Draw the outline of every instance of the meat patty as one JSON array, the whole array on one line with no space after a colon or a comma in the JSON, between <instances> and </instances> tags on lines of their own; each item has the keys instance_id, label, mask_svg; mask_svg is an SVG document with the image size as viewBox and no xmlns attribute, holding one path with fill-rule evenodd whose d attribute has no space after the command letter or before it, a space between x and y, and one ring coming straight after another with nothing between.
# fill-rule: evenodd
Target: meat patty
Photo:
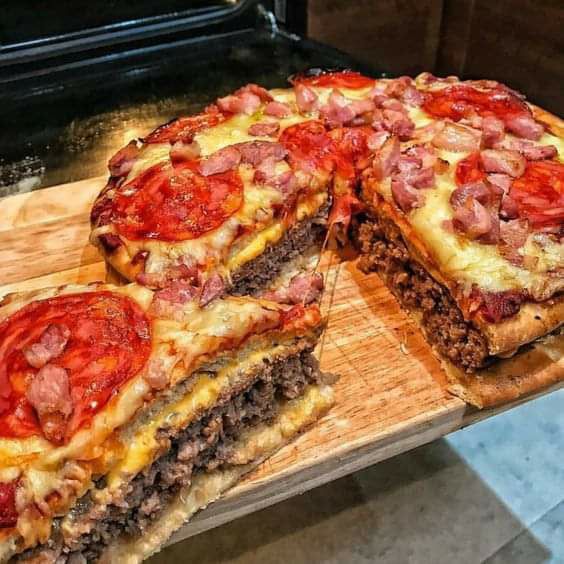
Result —
<instances>
[{"instance_id":1,"label":"meat patty","mask_svg":"<svg viewBox=\"0 0 564 564\"><path fill-rule=\"evenodd\" d=\"M104 515L96 519L94 526L87 533L77 536L71 546L65 545L59 532L60 522L56 521L51 539L44 545L27 551L16 557L19 562L35 562L63 564L71 564L97 561L106 546L119 535L137 536L143 534L153 521L159 517L168 504L182 487L189 485L194 474L213 470L227 464L234 444L244 431L261 423L270 423L276 415L278 402L285 399L292 399L302 395L307 385L319 381L320 373L317 361L310 351L303 351L290 357L267 364L251 385L229 397L224 398L219 404L179 433L168 429L161 429L158 433L159 440L170 445L169 449L149 467L140 473L129 483L126 498L107 507ZM78 531L81 527L80 515L87 516L90 511L97 511L90 492L74 508ZM101 489L106 485L101 479L96 486Z\"/></svg>"},{"instance_id":2,"label":"meat patty","mask_svg":"<svg viewBox=\"0 0 564 564\"><path fill-rule=\"evenodd\" d=\"M491 363L493 359L489 354L487 341L484 335L471 322L467 321L448 290L434 279L422 265L412 258L399 229L392 221L387 218L372 213L359 221L355 237L362 253L357 266L364 272L377 272L403 307L421 314L421 324L427 339L441 354L455 365L468 372L472 372Z\"/></svg>"},{"instance_id":3,"label":"meat patty","mask_svg":"<svg viewBox=\"0 0 564 564\"><path fill-rule=\"evenodd\" d=\"M301 221L288 231L279 242L266 248L264 252L255 259L241 266L232 276L232 286L231 293L238 295L254 295L264 290L268 283L275 279L287 263L292 261L304 254L306 250L317 244L321 247L325 235L329 206L324 206L314 217Z\"/></svg>"}]
</instances>

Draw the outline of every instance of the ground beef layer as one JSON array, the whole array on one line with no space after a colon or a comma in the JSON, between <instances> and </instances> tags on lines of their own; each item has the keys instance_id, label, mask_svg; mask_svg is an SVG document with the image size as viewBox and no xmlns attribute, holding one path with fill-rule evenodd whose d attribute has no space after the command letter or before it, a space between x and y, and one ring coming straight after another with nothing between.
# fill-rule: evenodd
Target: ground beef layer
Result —
<instances>
[{"instance_id":1,"label":"ground beef layer","mask_svg":"<svg viewBox=\"0 0 564 564\"><path fill-rule=\"evenodd\" d=\"M321 247L326 233L326 225L329 206L324 206L316 216L302 221L298 223L286 233L278 243L267 247L261 255L245 264L233 273L231 293L238 295L254 295L261 291L280 274L281 270L290 262L294 261L314 245Z\"/></svg>"},{"instance_id":2,"label":"ground beef layer","mask_svg":"<svg viewBox=\"0 0 564 564\"><path fill-rule=\"evenodd\" d=\"M421 264L412 258L399 229L390 219L371 214L360 219L355 229L355 237L361 253L358 265L363 272L377 272L404 308L420 313L420 322L428 341L446 358L455 365L469 373L489 365L493 359L489 355L486 337L471 323L465 320L461 311L447 289L436 281Z\"/></svg>"},{"instance_id":3,"label":"ground beef layer","mask_svg":"<svg viewBox=\"0 0 564 564\"><path fill-rule=\"evenodd\" d=\"M319 382L320 373L317 361L310 351L304 351L287 358L266 364L255 380L246 389L237 391L230 397L222 398L222 402L175 436L165 429L159 431L159 439L169 445L168 450L149 467L135 477L129 485L127 495L117 503L108 507L103 517L96 520L94 527L88 533L78 536L70 545L65 545L58 531L60 523L55 523L53 536L47 545L32 549L16 558L19 562L50 564L81 564L97 561L105 547L120 535L140 536L162 512L182 487L189 485L194 474L213 470L228 464L233 443L241 436L242 432L261 423L269 423L275 418L280 401L300 397L308 384ZM73 513L86 515L95 507L89 494L79 501ZM101 479L97 486L102 489L105 484ZM78 518L78 528L82 527Z\"/></svg>"}]
</instances>

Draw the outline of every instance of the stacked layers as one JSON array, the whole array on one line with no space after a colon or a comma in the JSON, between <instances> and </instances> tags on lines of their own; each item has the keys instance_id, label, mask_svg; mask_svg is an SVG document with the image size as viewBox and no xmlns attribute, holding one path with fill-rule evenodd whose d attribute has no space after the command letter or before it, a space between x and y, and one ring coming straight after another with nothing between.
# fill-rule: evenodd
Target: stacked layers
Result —
<instances>
[{"instance_id":1,"label":"stacked layers","mask_svg":"<svg viewBox=\"0 0 564 564\"><path fill-rule=\"evenodd\" d=\"M333 403L331 388L324 384L312 352L323 326L318 307L298 305L288 308L270 301L242 298L218 299L204 308L184 294L163 290L155 293L137 285L119 287L96 285L85 287L67 287L9 296L0 309L0 341L2 345L2 384L0 496L1 556L5 560L48 562L120 561L138 562L156 550L194 512L215 499L245 473L318 419Z\"/></svg>"}]
</instances>

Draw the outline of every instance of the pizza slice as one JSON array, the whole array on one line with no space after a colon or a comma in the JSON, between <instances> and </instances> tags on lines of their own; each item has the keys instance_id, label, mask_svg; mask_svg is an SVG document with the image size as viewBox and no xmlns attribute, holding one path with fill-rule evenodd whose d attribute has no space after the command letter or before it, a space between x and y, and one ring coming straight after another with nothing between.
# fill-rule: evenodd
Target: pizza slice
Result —
<instances>
[{"instance_id":1,"label":"pizza slice","mask_svg":"<svg viewBox=\"0 0 564 564\"><path fill-rule=\"evenodd\" d=\"M324 325L317 306L285 306L271 301L236 297L218 299L202 308L193 287L181 282L156 292L135 284L119 287L100 284L61 287L7 296L0 307L0 559L27 562L138 562L159 549L169 536L200 508L215 500L239 478L326 413L333 401L332 389L324 381L312 352Z\"/></svg>"},{"instance_id":2,"label":"pizza slice","mask_svg":"<svg viewBox=\"0 0 564 564\"><path fill-rule=\"evenodd\" d=\"M143 139L132 142L113 156L109 163L111 178L92 208L92 238L110 266L127 279L154 288L163 288L173 280L183 279L206 288L205 296L211 297L227 292L238 295L255 294L275 282L277 277L304 273L310 257L320 253L329 224L342 231L355 207L354 187L360 168L370 152L368 139L374 132L364 119L373 106L368 96L375 81L353 71L296 76L292 78L293 88L267 90L252 83L227 96L220 98L198 115L179 118L158 128Z\"/></svg>"},{"instance_id":3,"label":"pizza slice","mask_svg":"<svg viewBox=\"0 0 564 564\"><path fill-rule=\"evenodd\" d=\"M360 269L378 272L402 305L415 315L429 341L443 361L456 392L477 405L488 404L488 398L469 391L470 375L518 352L523 346L558 330L564 320L564 122L526 102L522 95L497 82L486 80L460 82L455 76L442 80L425 73L414 80L405 78L378 81L372 93L377 107L372 126L382 132L381 143L370 166L362 173L361 196L367 208L357 225L356 236L361 252ZM525 389L513 362L507 388L497 400L518 396ZM392 107L401 126L394 131L385 126L386 112ZM526 367L528 376L534 378L534 367Z\"/></svg>"}]
</instances>

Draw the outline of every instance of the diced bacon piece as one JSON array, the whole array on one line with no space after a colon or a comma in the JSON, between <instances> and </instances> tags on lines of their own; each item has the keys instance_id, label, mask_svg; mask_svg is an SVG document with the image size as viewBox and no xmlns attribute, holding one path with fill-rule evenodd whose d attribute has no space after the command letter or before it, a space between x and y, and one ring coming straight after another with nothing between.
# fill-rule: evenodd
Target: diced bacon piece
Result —
<instances>
[{"instance_id":1,"label":"diced bacon piece","mask_svg":"<svg viewBox=\"0 0 564 564\"><path fill-rule=\"evenodd\" d=\"M504 195L508 193L511 187L512 179L511 177L505 174L497 174L489 174L486 178L489 183L496 186L503 191Z\"/></svg>"},{"instance_id":2,"label":"diced bacon piece","mask_svg":"<svg viewBox=\"0 0 564 564\"><path fill-rule=\"evenodd\" d=\"M455 208L453 218L454 227L472 239L475 239L486 235L492 230L493 224L491 215L483 205L474 198L470 197L460 206Z\"/></svg>"},{"instance_id":3,"label":"diced bacon piece","mask_svg":"<svg viewBox=\"0 0 564 564\"><path fill-rule=\"evenodd\" d=\"M529 232L528 222L525 220L511 220L509 221L502 221L500 225L500 239L507 245L515 249L522 247L526 242Z\"/></svg>"},{"instance_id":4,"label":"diced bacon piece","mask_svg":"<svg viewBox=\"0 0 564 564\"><path fill-rule=\"evenodd\" d=\"M262 87L254 83L250 83L237 90L234 95L240 95L246 93L250 93L256 95L260 100L264 102L268 102L273 100L273 98L269 91Z\"/></svg>"},{"instance_id":5,"label":"diced bacon piece","mask_svg":"<svg viewBox=\"0 0 564 564\"><path fill-rule=\"evenodd\" d=\"M504 137L505 129L503 121L493 116L486 116L481 119L482 139L485 147L492 147Z\"/></svg>"},{"instance_id":6,"label":"diced bacon piece","mask_svg":"<svg viewBox=\"0 0 564 564\"><path fill-rule=\"evenodd\" d=\"M374 175L377 180L382 180L389 176L398 162L400 157L400 145L397 137L393 136L386 140L375 156L373 162Z\"/></svg>"},{"instance_id":7,"label":"diced bacon piece","mask_svg":"<svg viewBox=\"0 0 564 564\"><path fill-rule=\"evenodd\" d=\"M487 206L493 203L492 193L489 187L483 181L477 181L477 182L465 184L455 189L452 193L449 200L452 207L456 209L465 205L465 203L469 198L473 198L485 206Z\"/></svg>"},{"instance_id":8,"label":"diced bacon piece","mask_svg":"<svg viewBox=\"0 0 564 564\"><path fill-rule=\"evenodd\" d=\"M405 90L401 96L401 99L404 103L414 107L418 107L422 105L425 101L425 97L423 93L418 90L413 86L408 86Z\"/></svg>"},{"instance_id":9,"label":"diced bacon piece","mask_svg":"<svg viewBox=\"0 0 564 564\"><path fill-rule=\"evenodd\" d=\"M432 140L433 146L444 150L456 152L473 152L480 149L481 137L482 135L480 131L457 123L446 122L442 130L435 135Z\"/></svg>"},{"instance_id":10,"label":"diced bacon piece","mask_svg":"<svg viewBox=\"0 0 564 564\"><path fill-rule=\"evenodd\" d=\"M384 109L391 110L402 113L402 114L407 115L406 109L400 101L396 99L390 98L386 98L388 99L382 101L381 106Z\"/></svg>"},{"instance_id":11,"label":"diced bacon piece","mask_svg":"<svg viewBox=\"0 0 564 564\"><path fill-rule=\"evenodd\" d=\"M58 323L53 323L46 328L40 337L38 341L22 349L22 352L28 363L35 368L41 368L61 354L67 345L70 335L70 330L66 325Z\"/></svg>"},{"instance_id":12,"label":"diced bacon piece","mask_svg":"<svg viewBox=\"0 0 564 564\"><path fill-rule=\"evenodd\" d=\"M199 282L199 273L198 268L194 265L182 264L171 266L165 270L157 273L150 273L142 272L137 275L136 280L139 284L154 288L162 289L166 287L174 280L182 279L191 281L195 283Z\"/></svg>"},{"instance_id":13,"label":"diced bacon piece","mask_svg":"<svg viewBox=\"0 0 564 564\"><path fill-rule=\"evenodd\" d=\"M260 136L275 137L280 129L280 124L277 122L260 122L254 124L250 126L248 131L249 135Z\"/></svg>"},{"instance_id":14,"label":"diced bacon piece","mask_svg":"<svg viewBox=\"0 0 564 564\"><path fill-rule=\"evenodd\" d=\"M383 118L384 127L394 135L396 135L402 140L408 140L411 136L414 130L414 124L408 116L401 112L393 110L385 109L383 112Z\"/></svg>"},{"instance_id":15,"label":"diced bacon piece","mask_svg":"<svg viewBox=\"0 0 564 564\"><path fill-rule=\"evenodd\" d=\"M197 286L193 285L191 281L183 279L177 279L179 280L174 280L164 288L155 293L155 299L165 300L172 303L183 304L193 300L198 295L199 291Z\"/></svg>"},{"instance_id":16,"label":"diced bacon piece","mask_svg":"<svg viewBox=\"0 0 564 564\"><path fill-rule=\"evenodd\" d=\"M167 386L169 379L163 360L158 358L152 358L149 362L143 377L148 384L155 390L159 390L163 389Z\"/></svg>"},{"instance_id":17,"label":"diced bacon piece","mask_svg":"<svg viewBox=\"0 0 564 564\"><path fill-rule=\"evenodd\" d=\"M411 134L411 139L419 143L430 143L435 136L444 128L445 122L441 121L434 121L422 127L415 128L412 135Z\"/></svg>"},{"instance_id":18,"label":"diced bacon piece","mask_svg":"<svg viewBox=\"0 0 564 564\"><path fill-rule=\"evenodd\" d=\"M262 103L260 97L250 92L243 92L239 95L230 95L217 99L217 106L223 111L238 114L243 113L247 115L251 115L256 112Z\"/></svg>"},{"instance_id":19,"label":"diced bacon piece","mask_svg":"<svg viewBox=\"0 0 564 564\"><path fill-rule=\"evenodd\" d=\"M477 307L485 319L492 323L498 323L505 319L514 315L519 311L520 305L526 298L526 293L521 290L508 290L500 292L484 292L474 289L470 297L477 302Z\"/></svg>"},{"instance_id":20,"label":"diced bacon piece","mask_svg":"<svg viewBox=\"0 0 564 564\"><path fill-rule=\"evenodd\" d=\"M406 180L400 177L392 177L391 187L392 195L394 200L400 209L406 213L417 207L421 207L424 202L424 194L406 182Z\"/></svg>"},{"instance_id":21,"label":"diced bacon piece","mask_svg":"<svg viewBox=\"0 0 564 564\"><path fill-rule=\"evenodd\" d=\"M506 174L515 178L520 177L524 173L526 165L525 159L516 151L487 149L480 152L480 159L483 167L486 172L492 172Z\"/></svg>"},{"instance_id":22,"label":"diced bacon piece","mask_svg":"<svg viewBox=\"0 0 564 564\"><path fill-rule=\"evenodd\" d=\"M296 98L296 102L298 109L301 113L307 113L311 112L317 107L318 97L314 90L303 84L297 83L294 87L295 94Z\"/></svg>"},{"instance_id":23,"label":"diced bacon piece","mask_svg":"<svg viewBox=\"0 0 564 564\"><path fill-rule=\"evenodd\" d=\"M33 378L26 392L26 397L37 413L44 433L47 439L57 443L63 441L66 425L66 421L73 411L73 403L71 398L68 374L64 368L50 364L47 364L41 368Z\"/></svg>"},{"instance_id":24,"label":"diced bacon piece","mask_svg":"<svg viewBox=\"0 0 564 564\"><path fill-rule=\"evenodd\" d=\"M494 145L494 149L511 150L516 151L523 155L527 160L534 161L552 159L558 155L558 151L555 145L537 145L527 140L506 137Z\"/></svg>"},{"instance_id":25,"label":"diced bacon piece","mask_svg":"<svg viewBox=\"0 0 564 564\"><path fill-rule=\"evenodd\" d=\"M517 114L512 116L508 116L505 121L505 124L508 130L518 136L527 139L538 141L545 131L543 125L539 123L531 116L527 114Z\"/></svg>"},{"instance_id":26,"label":"diced bacon piece","mask_svg":"<svg viewBox=\"0 0 564 564\"><path fill-rule=\"evenodd\" d=\"M197 141L193 141L190 143L185 143L181 141L176 141L172 146L169 154L172 161L175 162L193 160L199 158L201 153L201 149Z\"/></svg>"},{"instance_id":27,"label":"diced bacon piece","mask_svg":"<svg viewBox=\"0 0 564 564\"><path fill-rule=\"evenodd\" d=\"M320 113L329 127L340 127L352 121L355 116L355 114L350 102L337 89L333 89L328 99L328 102L320 108Z\"/></svg>"},{"instance_id":28,"label":"diced bacon piece","mask_svg":"<svg viewBox=\"0 0 564 564\"><path fill-rule=\"evenodd\" d=\"M516 201L508 195L506 193L502 198L499 212L501 217L507 219L514 219L518 217L519 213L519 209Z\"/></svg>"},{"instance_id":29,"label":"diced bacon piece","mask_svg":"<svg viewBox=\"0 0 564 564\"><path fill-rule=\"evenodd\" d=\"M242 162L256 167L267 158L272 158L276 162L283 160L287 156L287 151L281 143L270 141L251 141L231 146L238 151L241 157Z\"/></svg>"},{"instance_id":30,"label":"diced bacon piece","mask_svg":"<svg viewBox=\"0 0 564 564\"><path fill-rule=\"evenodd\" d=\"M378 131L371 134L367 139L367 146L371 151L375 151L381 148L385 142L390 136L390 133L386 131Z\"/></svg>"},{"instance_id":31,"label":"diced bacon piece","mask_svg":"<svg viewBox=\"0 0 564 564\"><path fill-rule=\"evenodd\" d=\"M118 151L109 161L108 166L111 176L118 177L126 176L131 170L139 154L140 149L137 145L137 142L133 140L127 145Z\"/></svg>"},{"instance_id":32,"label":"diced bacon piece","mask_svg":"<svg viewBox=\"0 0 564 564\"><path fill-rule=\"evenodd\" d=\"M385 92L388 96L395 97L400 97L405 93L406 89L412 86L413 82L411 78L406 76L402 76L395 79L390 80L386 85Z\"/></svg>"},{"instance_id":33,"label":"diced bacon piece","mask_svg":"<svg viewBox=\"0 0 564 564\"><path fill-rule=\"evenodd\" d=\"M267 104L264 110L265 115L273 116L279 118L284 118L288 116L292 113L291 109L289 105L285 103L277 101L272 101Z\"/></svg>"},{"instance_id":34,"label":"diced bacon piece","mask_svg":"<svg viewBox=\"0 0 564 564\"><path fill-rule=\"evenodd\" d=\"M199 166L200 172L203 176L209 176L215 174L223 173L232 170L238 166L241 161L241 153L235 146L228 146L217 151L201 161Z\"/></svg>"},{"instance_id":35,"label":"diced bacon piece","mask_svg":"<svg viewBox=\"0 0 564 564\"><path fill-rule=\"evenodd\" d=\"M435 167L438 159L434 151L428 147L421 145L414 145L407 150L406 153L408 156L415 157L420 160L422 169L423 168Z\"/></svg>"},{"instance_id":36,"label":"diced bacon piece","mask_svg":"<svg viewBox=\"0 0 564 564\"><path fill-rule=\"evenodd\" d=\"M350 106L355 116L358 116L367 113L375 111L375 105L373 101L369 99L363 99L361 100L355 100L350 103Z\"/></svg>"},{"instance_id":37,"label":"diced bacon piece","mask_svg":"<svg viewBox=\"0 0 564 564\"><path fill-rule=\"evenodd\" d=\"M267 157L258 165L254 174L254 182L258 184L267 184L273 181L276 175L275 171L276 163L276 159L272 157Z\"/></svg>"},{"instance_id":38,"label":"diced bacon piece","mask_svg":"<svg viewBox=\"0 0 564 564\"><path fill-rule=\"evenodd\" d=\"M317 300L321 294L324 287L323 277L320 273L306 272L294 276L290 281L287 287L280 288L274 291L267 291L261 296L262 298L284 304L300 304L307 305Z\"/></svg>"},{"instance_id":39,"label":"diced bacon piece","mask_svg":"<svg viewBox=\"0 0 564 564\"><path fill-rule=\"evenodd\" d=\"M201 294L199 299L199 303L200 307L204 307L209 304L209 303L223 294L225 290L225 284L223 278L218 274L214 272L206 281L203 286Z\"/></svg>"}]
</instances>

